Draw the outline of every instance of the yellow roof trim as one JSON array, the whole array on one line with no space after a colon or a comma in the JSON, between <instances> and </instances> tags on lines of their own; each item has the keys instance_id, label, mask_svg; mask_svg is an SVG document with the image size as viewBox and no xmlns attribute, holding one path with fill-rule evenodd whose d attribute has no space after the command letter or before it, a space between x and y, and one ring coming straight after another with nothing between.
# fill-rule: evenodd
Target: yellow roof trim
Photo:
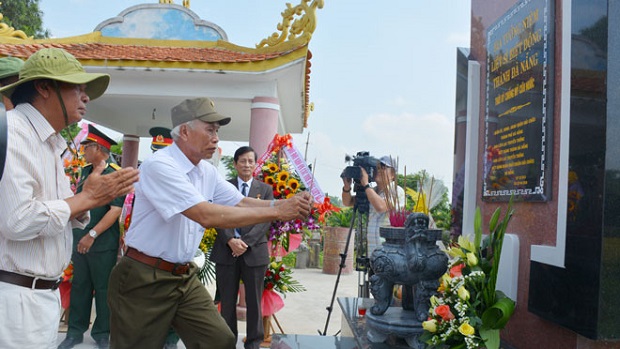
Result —
<instances>
[{"instance_id":1,"label":"yellow roof trim","mask_svg":"<svg viewBox=\"0 0 620 349\"><path fill-rule=\"evenodd\" d=\"M103 66L126 67L137 67L166 69L187 69L219 71L256 72L262 72L272 70L305 57L307 56L307 45L297 50L276 58L261 61L241 62L191 62L169 61L133 60L124 59L120 60L82 59L77 59L85 66Z\"/></svg>"},{"instance_id":2,"label":"yellow roof trim","mask_svg":"<svg viewBox=\"0 0 620 349\"><path fill-rule=\"evenodd\" d=\"M277 29L280 33L276 32L256 45L257 48L270 47L277 47L286 42L295 42L299 45L302 41L304 45L309 42L316 27L316 9L322 9L324 5L324 0L314 0L308 5L309 0L301 0L300 4L293 7L290 3L286 3L287 9L281 13L283 21L277 25ZM299 18L294 17L299 16Z\"/></svg>"},{"instance_id":3,"label":"yellow roof trim","mask_svg":"<svg viewBox=\"0 0 620 349\"><path fill-rule=\"evenodd\" d=\"M22 39L20 40L27 39L32 39L32 37L28 37L24 32L20 30L16 30L5 23L0 23L0 38L5 38L11 40ZM0 13L0 21L4 18L3 14Z\"/></svg>"}]
</instances>

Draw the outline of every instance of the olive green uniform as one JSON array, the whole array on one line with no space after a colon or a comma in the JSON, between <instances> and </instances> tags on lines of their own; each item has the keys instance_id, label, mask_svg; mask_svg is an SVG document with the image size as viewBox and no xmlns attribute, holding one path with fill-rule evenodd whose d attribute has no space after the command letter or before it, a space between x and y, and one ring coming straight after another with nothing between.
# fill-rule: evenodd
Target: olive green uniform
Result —
<instances>
[{"instance_id":1,"label":"olive green uniform","mask_svg":"<svg viewBox=\"0 0 620 349\"><path fill-rule=\"evenodd\" d=\"M77 244L102 218L109 210L111 206L123 207L124 196L116 198L105 206L98 207L90 211L90 223L83 229L73 229L73 239L72 260L74 268L70 300L69 322L67 336L81 338L88 329L90 321L93 295L95 299L96 318L92 326L91 335L95 340L109 337L110 331L109 309L107 303L107 297L108 281L110 273L117 261L117 255L119 246L120 230L119 223L115 222L111 227L104 232L100 232L87 254L77 253ZM82 185L92 171L92 165L83 167L82 176L77 190L78 194L82 190ZM102 174L106 174L116 171L109 161Z\"/></svg>"}]
</instances>

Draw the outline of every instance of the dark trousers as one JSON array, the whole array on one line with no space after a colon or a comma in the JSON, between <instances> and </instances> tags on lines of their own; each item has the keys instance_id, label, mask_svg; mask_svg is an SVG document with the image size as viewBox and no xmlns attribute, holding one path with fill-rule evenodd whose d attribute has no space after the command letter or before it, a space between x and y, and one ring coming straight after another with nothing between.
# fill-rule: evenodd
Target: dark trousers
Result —
<instances>
[{"instance_id":1,"label":"dark trousers","mask_svg":"<svg viewBox=\"0 0 620 349\"><path fill-rule=\"evenodd\" d=\"M246 327L247 336L245 344L245 349L258 349L261 343L264 339L264 330L262 318L261 303L262 295L264 287L264 279L267 265L251 267L246 264L243 258L237 258L236 263L232 265L216 264L216 284L221 297L220 299L221 311L222 316L236 337L238 336L236 309L239 281L242 280L245 288L245 297L247 309L246 318Z\"/></svg>"},{"instance_id":2,"label":"dark trousers","mask_svg":"<svg viewBox=\"0 0 620 349\"><path fill-rule=\"evenodd\" d=\"M109 310L107 302L107 296L109 275L117 260L117 251L114 250L99 252L89 252L85 254L73 253L72 258L74 270L70 295L69 319L67 336L70 337L82 338L84 333L88 330L90 322L92 305L94 295L95 300L96 318L92 326L91 335L93 339L97 340L109 337L110 331L110 325Z\"/></svg>"},{"instance_id":3,"label":"dark trousers","mask_svg":"<svg viewBox=\"0 0 620 349\"><path fill-rule=\"evenodd\" d=\"M198 268L192 262L189 274L177 275L157 269L124 256L111 273L108 295L108 301L111 312L111 349L150 349L163 347L170 325L174 328L187 348L235 349L235 337L217 310L209 293L197 277Z\"/></svg>"}]
</instances>

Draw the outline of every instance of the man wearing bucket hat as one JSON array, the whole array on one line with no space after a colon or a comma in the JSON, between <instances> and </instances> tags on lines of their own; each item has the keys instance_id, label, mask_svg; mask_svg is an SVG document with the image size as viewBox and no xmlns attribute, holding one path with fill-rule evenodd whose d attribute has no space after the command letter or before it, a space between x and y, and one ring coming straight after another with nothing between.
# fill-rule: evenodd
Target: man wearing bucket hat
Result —
<instances>
[{"instance_id":1,"label":"man wearing bucket hat","mask_svg":"<svg viewBox=\"0 0 620 349\"><path fill-rule=\"evenodd\" d=\"M244 196L220 175L217 169L206 161L218 150L218 129L232 120L218 113L212 100L208 98L186 99L171 110L173 129L171 133L174 141L172 145L155 153L141 164L141 180L136 185L136 196L132 223L126 235L127 252L111 272L108 299L111 312L111 348L162 348L168 329L172 324L187 348L231 349L235 347L235 337L217 310L209 293L197 277L197 267L192 261L203 235L205 227L232 228L276 220L306 219L312 204L310 193L299 194L287 200L269 201ZM231 252L239 256L243 253L240 246Z\"/></svg>"},{"instance_id":2,"label":"man wearing bucket hat","mask_svg":"<svg viewBox=\"0 0 620 349\"><path fill-rule=\"evenodd\" d=\"M23 60L15 57L4 57L0 59L0 87L6 86L11 84L17 81L19 77L19 72L24 64ZM3 102L7 111L13 109L13 105L8 97L3 96Z\"/></svg>"},{"instance_id":3,"label":"man wearing bucket hat","mask_svg":"<svg viewBox=\"0 0 620 349\"><path fill-rule=\"evenodd\" d=\"M73 274L70 297L69 317L67 335L58 347L60 349L68 349L83 341L83 334L89 329L93 299L94 295L95 303L96 317L90 333L99 348L109 348L109 335L110 331L109 316L109 309L107 305L107 292L109 275L117 260L120 236L119 218L124 200L124 196L120 196L103 205L90 210L90 221L84 229L80 228L73 229L73 250L71 259L73 264ZM87 136L82 142L85 161L89 164L82 169L80 182L77 187L77 193L81 191L82 185L88 178L93 169L93 165L104 161L107 165L101 174L109 174L121 169L110 159L110 147L118 144L90 123Z\"/></svg>"},{"instance_id":4,"label":"man wearing bucket hat","mask_svg":"<svg viewBox=\"0 0 620 349\"><path fill-rule=\"evenodd\" d=\"M66 51L56 48L44 48L32 54L21 68L18 81L0 89L0 93L10 98L16 108L8 112L8 149L5 171L0 184L2 203L0 207L0 324L0 348L56 348L61 305L58 287L60 276L70 261L72 241L72 227L84 227L89 219L88 211L130 191L138 178L138 170L124 169L103 177L104 162L97 164L78 194L73 195L60 156L67 145L59 132L68 125L79 121L86 112L86 103L104 93L109 81L108 75L86 73L78 61Z\"/></svg>"}]
</instances>

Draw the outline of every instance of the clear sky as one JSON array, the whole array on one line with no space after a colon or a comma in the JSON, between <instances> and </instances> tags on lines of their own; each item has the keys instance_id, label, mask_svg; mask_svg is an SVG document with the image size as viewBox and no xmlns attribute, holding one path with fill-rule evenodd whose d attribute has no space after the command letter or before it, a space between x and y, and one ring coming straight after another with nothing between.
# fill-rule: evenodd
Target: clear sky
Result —
<instances>
[{"instance_id":1,"label":"clear sky","mask_svg":"<svg viewBox=\"0 0 620 349\"><path fill-rule=\"evenodd\" d=\"M453 162L456 65L456 47L469 47L470 0L401 0L381 1L325 0L324 8L317 11L318 24L310 43L311 58L310 100L315 106L304 134L294 135L295 143L302 153L307 152L307 162L316 166L315 178L323 190L339 197L342 184L339 175L346 164L344 160L346 154L353 155L364 149L377 157L388 155L399 159L399 173L412 173L424 169L451 188ZM191 0L190 9L203 19L215 23L225 30L231 43L251 47L276 31L287 2L296 5L302 0ZM155 0L40 0L44 26L57 38L89 33L100 23L115 16L128 7L144 3L159 3ZM230 155L243 143L221 141L223 155ZM141 147L140 159L146 157L150 152L148 147ZM183 0L174 0L179 6Z\"/></svg>"}]
</instances>

